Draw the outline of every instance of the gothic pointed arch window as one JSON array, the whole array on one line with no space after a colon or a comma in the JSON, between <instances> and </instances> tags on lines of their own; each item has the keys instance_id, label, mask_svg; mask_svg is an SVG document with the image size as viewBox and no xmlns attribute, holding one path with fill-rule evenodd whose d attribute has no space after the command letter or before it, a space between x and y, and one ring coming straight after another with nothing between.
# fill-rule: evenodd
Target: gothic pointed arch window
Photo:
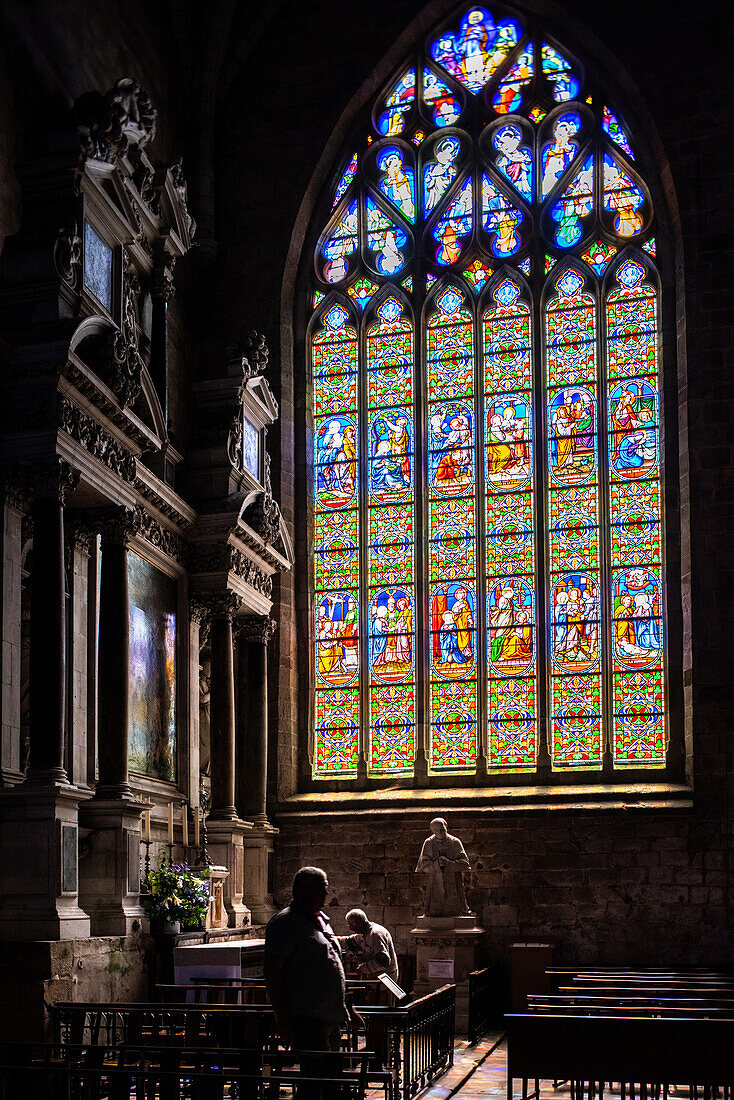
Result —
<instances>
[{"instance_id":1,"label":"gothic pointed arch window","mask_svg":"<svg viewBox=\"0 0 734 1100\"><path fill-rule=\"evenodd\" d=\"M313 644L310 667L311 762L314 780L491 777L602 774L607 780L664 773L669 738L661 464L660 280L656 261L656 218L633 136L616 104L537 18L470 6L427 37L387 83L373 105L371 121L336 171L314 257L310 323L311 589Z\"/></svg>"}]
</instances>

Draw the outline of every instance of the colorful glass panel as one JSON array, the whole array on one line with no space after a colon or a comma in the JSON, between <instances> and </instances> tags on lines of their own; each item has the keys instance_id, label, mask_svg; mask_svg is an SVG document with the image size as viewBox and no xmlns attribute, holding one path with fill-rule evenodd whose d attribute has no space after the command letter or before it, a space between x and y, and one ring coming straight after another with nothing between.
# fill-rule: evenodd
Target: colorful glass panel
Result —
<instances>
[{"instance_id":1,"label":"colorful glass panel","mask_svg":"<svg viewBox=\"0 0 734 1100\"><path fill-rule=\"evenodd\" d=\"M321 248L322 256L326 262L321 265L320 273L325 281L333 284L342 281L351 269L349 258L357 251L359 241L358 210L358 203L355 198L348 206L342 215L331 224L329 234Z\"/></svg>"},{"instance_id":2,"label":"colorful glass panel","mask_svg":"<svg viewBox=\"0 0 734 1100\"><path fill-rule=\"evenodd\" d=\"M332 206L336 207L355 177L358 165L358 155L354 154L345 169L336 188L335 195Z\"/></svg>"},{"instance_id":3,"label":"colorful glass panel","mask_svg":"<svg viewBox=\"0 0 734 1100\"><path fill-rule=\"evenodd\" d=\"M410 110L415 100L415 69L409 69L396 83L388 94L378 115L376 126L379 133L385 136L391 136L399 133L404 129L406 122L405 116Z\"/></svg>"},{"instance_id":4,"label":"colorful glass panel","mask_svg":"<svg viewBox=\"0 0 734 1100\"><path fill-rule=\"evenodd\" d=\"M609 292L606 305L608 342L608 412L609 500L612 564L611 593L612 627L613 725L612 736L614 767L658 767L665 761L666 739L665 710L663 703L663 642L664 638L660 467L657 294L647 279L643 264L627 259L616 271L616 286Z\"/></svg>"},{"instance_id":5,"label":"colorful glass panel","mask_svg":"<svg viewBox=\"0 0 734 1100\"><path fill-rule=\"evenodd\" d=\"M357 504L358 474L357 332L346 311L339 303L325 308L312 341L312 377L314 420L313 447L315 540L314 545L314 627L315 713L314 774L325 778L355 776L359 754L359 690L353 686L359 677L360 658L359 625L359 559L360 519Z\"/></svg>"},{"instance_id":6,"label":"colorful glass panel","mask_svg":"<svg viewBox=\"0 0 734 1100\"><path fill-rule=\"evenodd\" d=\"M532 43L528 43L515 63L500 81L492 102L495 111L500 114L506 114L518 111L521 107L523 95L522 89L532 81L534 72L533 49Z\"/></svg>"},{"instance_id":7,"label":"colorful glass panel","mask_svg":"<svg viewBox=\"0 0 734 1100\"><path fill-rule=\"evenodd\" d=\"M603 164L604 210L612 215L608 219L614 232L622 237L630 238L642 231L644 224L644 218L641 212L645 202L644 194L641 189L634 181L631 173L624 170L612 155L605 153Z\"/></svg>"},{"instance_id":8,"label":"colorful glass panel","mask_svg":"<svg viewBox=\"0 0 734 1100\"><path fill-rule=\"evenodd\" d=\"M533 195L533 155L531 146L523 143L523 134L521 128L515 124L509 123L500 127L493 135L492 143L496 153L494 163L499 170L512 184L527 202L531 202Z\"/></svg>"},{"instance_id":9,"label":"colorful glass panel","mask_svg":"<svg viewBox=\"0 0 734 1100\"><path fill-rule=\"evenodd\" d=\"M434 773L472 771L476 765L477 743L477 631L475 555L476 524L474 495L476 431L474 408L474 346L472 318L461 291L450 285L436 295L434 310L427 323L427 418L429 506L429 622L430 713L429 768Z\"/></svg>"},{"instance_id":10,"label":"colorful glass panel","mask_svg":"<svg viewBox=\"0 0 734 1100\"><path fill-rule=\"evenodd\" d=\"M381 148L377 158L377 165L382 175L379 181L380 190L408 221L413 222L415 218L415 175L412 167L406 161L406 153L396 146L390 145Z\"/></svg>"},{"instance_id":11,"label":"colorful glass panel","mask_svg":"<svg viewBox=\"0 0 734 1100\"><path fill-rule=\"evenodd\" d=\"M553 769L602 767L601 693L601 662L602 646L598 464L598 401L596 347L596 309L593 296L585 291L583 277L570 268L554 281L554 294L546 309L546 377L548 444L548 508L552 523L548 558L551 748Z\"/></svg>"},{"instance_id":12,"label":"colorful glass panel","mask_svg":"<svg viewBox=\"0 0 734 1100\"><path fill-rule=\"evenodd\" d=\"M435 254L436 262L442 266L447 266L459 261L465 239L472 231L473 219L472 178L467 176L459 191L442 217L438 219L433 231L433 237L439 244Z\"/></svg>"},{"instance_id":13,"label":"colorful glass panel","mask_svg":"<svg viewBox=\"0 0 734 1100\"><path fill-rule=\"evenodd\" d=\"M368 505L369 547L367 564L369 653L369 691L370 698L368 772L377 775L396 775L412 773L415 756L415 630L416 596L413 565L415 463L413 393L413 325L397 297L389 296L378 305L376 321L367 329L367 360L369 425L368 454L369 478Z\"/></svg>"},{"instance_id":14,"label":"colorful glass panel","mask_svg":"<svg viewBox=\"0 0 734 1100\"><path fill-rule=\"evenodd\" d=\"M582 223L592 214L594 207L593 177L594 173L594 158L591 154L561 196L550 208L550 217L556 225L554 233L554 243L564 248L568 248L578 243L584 235L585 229Z\"/></svg>"},{"instance_id":15,"label":"colorful glass panel","mask_svg":"<svg viewBox=\"0 0 734 1100\"><path fill-rule=\"evenodd\" d=\"M573 139L581 127L581 117L572 111L556 119L552 128L552 140L543 145L541 155L541 197L545 198L570 166L578 153L579 148L578 141Z\"/></svg>"},{"instance_id":16,"label":"colorful glass panel","mask_svg":"<svg viewBox=\"0 0 734 1100\"><path fill-rule=\"evenodd\" d=\"M483 228L490 236L490 246L494 256L502 258L514 255L522 245L522 239L518 227L523 221L523 215L520 209L512 203L505 193L485 174L482 180L482 208Z\"/></svg>"},{"instance_id":17,"label":"colorful glass panel","mask_svg":"<svg viewBox=\"0 0 734 1100\"><path fill-rule=\"evenodd\" d=\"M430 213L438 204L456 177L457 171L457 164L461 151L461 143L454 135L441 137L435 144L432 157L425 165L423 171L423 203L426 214Z\"/></svg>"},{"instance_id":18,"label":"colorful glass panel","mask_svg":"<svg viewBox=\"0 0 734 1100\"><path fill-rule=\"evenodd\" d=\"M475 774L480 744L490 774L534 772L545 739L556 773L597 772L610 762L617 769L663 768L667 743L658 294L650 197L633 156L632 135L600 97L581 96L585 72L561 44L550 45L529 15L526 27L475 5L464 9L451 29L431 37L426 55L402 67L376 103L364 153L343 159L315 256L311 353L312 598L311 615L313 775L319 779L408 777L425 751L430 775ZM415 375L418 337L412 308L423 317L420 386ZM471 94L488 123L476 133ZM533 434L540 408L544 439ZM443 277L456 269L456 286Z\"/></svg>"},{"instance_id":19,"label":"colorful glass panel","mask_svg":"<svg viewBox=\"0 0 734 1100\"><path fill-rule=\"evenodd\" d=\"M367 242L370 253L370 263L379 275L393 275L404 268L406 260L404 249L408 241L407 235L369 196L366 201L367 227Z\"/></svg>"},{"instance_id":20,"label":"colorful glass panel","mask_svg":"<svg viewBox=\"0 0 734 1100\"><path fill-rule=\"evenodd\" d=\"M488 281L492 273L492 269L480 260L476 258L462 273L477 293L481 291Z\"/></svg>"},{"instance_id":21,"label":"colorful glass panel","mask_svg":"<svg viewBox=\"0 0 734 1100\"><path fill-rule=\"evenodd\" d=\"M601 240L599 240L590 246L581 254L583 260L591 266L597 275L603 275L607 268L612 258L616 255L618 251L616 247Z\"/></svg>"},{"instance_id":22,"label":"colorful glass panel","mask_svg":"<svg viewBox=\"0 0 734 1100\"><path fill-rule=\"evenodd\" d=\"M451 75L475 94L481 90L522 37L522 28L516 20L506 19L496 23L491 13L485 8L477 6L470 9L461 20L458 32L444 31L430 46L431 57Z\"/></svg>"},{"instance_id":23,"label":"colorful glass panel","mask_svg":"<svg viewBox=\"0 0 734 1100\"><path fill-rule=\"evenodd\" d=\"M493 291L493 303L485 312L482 320L485 400L487 563L488 770L531 770L536 767L538 738L537 711L537 645L535 565L534 559L533 426L530 308L521 298L521 287L511 279L504 279Z\"/></svg>"},{"instance_id":24,"label":"colorful glass panel","mask_svg":"<svg viewBox=\"0 0 734 1100\"><path fill-rule=\"evenodd\" d=\"M458 120L461 112L461 105L457 97L445 83L441 80L430 69L425 69L423 75L423 99L431 113L434 124L439 127L453 126Z\"/></svg>"},{"instance_id":25,"label":"colorful glass panel","mask_svg":"<svg viewBox=\"0 0 734 1100\"><path fill-rule=\"evenodd\" d=\"M547 43L542 44L542 69L544 75L551 86L553 99L558 103L566 102L576 97L580 89L580 81L579 76L573 69L572 65L562 53Z\"/></svg>"},{"instance_id":26,"label":"colorful glass panel","mask_svg":"<svg viewBox=\"0 0 734 1100\"><path fill-rule=\"evenodd\" d=\"M366 305L379 288L379 285L365 277L361 277L347 288L347 293L355 302L360 309L364 309Z\"/></svg>"},{"instance_id":27,"label":"colorful glass panel","mask_svg":"<svg viewBox=\"0 0 734 1100\"><path fill-rule=\"evenodd\" d=\"M607 106L603 106L603 129L609 136L630 158L634 160L634 154L631 148L626 131L619 121L616 115Z\"/></svg>"}]
</instances>

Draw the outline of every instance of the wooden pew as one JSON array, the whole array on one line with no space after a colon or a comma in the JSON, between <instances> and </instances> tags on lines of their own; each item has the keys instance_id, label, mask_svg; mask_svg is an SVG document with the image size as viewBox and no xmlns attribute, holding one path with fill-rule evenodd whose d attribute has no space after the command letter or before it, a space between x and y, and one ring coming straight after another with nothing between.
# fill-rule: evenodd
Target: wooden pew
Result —
<instances>
[{"instance_id":1,"label":"wooden pew","mask_svg":"<svg viewBox=\"0 0 734 1100\"><path fill-rule=\"evenodd\" d=\"M734 1020L723 1019L615 1017L611 1016L550 1015L531 1013L506 1016L508 1044L507 1097L512 1100L514 1080L519 1078L523 1084L523 1097L527 1096L528 1080L570 1080L574 1100L597 1094L603 1100L604 1082L622 1082L622 1099L634 1093L634 1083L660 1085L665 1098L670 1085L732 1088L734 1084Z\"/></svg>"},{"instance_id":2,"label":"wooden pew","mask_svg":"<svg viewBox=\"0 0 734 1100\"><path fill-rule=\"evenodd\" d=\"M318 1052L324 1061L323 1071L316 1075L303 1075L298 1066L272 1065L264 1069L260 1051L205 1051L166 1047L110 1048L59 1045L0 1043L0 1094L15 1097L27 1091L46 1100L58 1100L70 1096L83 1096L86 1100L107 1097L111 1100L128 1100L133 1092L136 1097L158 1097L162 1100L224 1100L225 1095L237 1095L244 1100L276 1100L284 1087L293 1093L304 1084L332 1088L347 1100L365 1100L370 1052Z\"/></svg>"}]
</instances>

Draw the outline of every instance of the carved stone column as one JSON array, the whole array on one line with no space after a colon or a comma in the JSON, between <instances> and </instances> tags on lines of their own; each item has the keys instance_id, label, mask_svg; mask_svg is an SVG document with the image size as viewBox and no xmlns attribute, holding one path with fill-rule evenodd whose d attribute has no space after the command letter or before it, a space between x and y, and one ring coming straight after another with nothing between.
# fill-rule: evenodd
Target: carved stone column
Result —
<instances>
[{"instance_id":1,"label":"carved stone column","mask_svg":"<svg viewBox=\"0 0 734 1100\"><path fill-rule=\"evenodd\" d=\"M127 558L127 547L140 522L132 510L119 507L101 524L101 574L100 585L98 697L99 715L98 781L95 799L130 799L132 795L128 780L129 696L129 612Z\"/></svg>"},{"instance_id":2,"label":"carved stone column","mask_svg":"<svg viewBox=\"0 0 734 1100\"><path fill-rule=\"evenodd\" d=\"M255 616L244 619L240 627L240 732L237 749L238 807L242 815L257 825L268 824L266 808L267 782L268 701L267 646L276 629L276 623L268 617Z\"/></svg>"},{"instance_id":3,"label":"carved stone column","mask_svg":"<svg viewBox=\"0 0 734 1100\"><path fill-rule=\"evenodd\" d=\"M211 619L210 645L211 649L211 803L210 820L237 820L238 816L235 804L235 698L232 620L242 601L237 595L228 592L210 599Z\"/></svg>"},{"instance_id":4,"label":"carved stone column","mask_svg":"<svg viewBox=\"0 0 734 1100\"><path fill-rule=\"evenodd\" d=\"M0 939L33 940L82 938L89 935L91 921L78 904L78 806L83 794L68 782L64 761L66 661L65 586L63 515L65 493L79 478L67 463L55 461L36 467L33 519L34 542L31 586L30 703L31 736L29 773L24 784L0 792L0 879L3 883L3 903L0 912Z\"/></svg>"},{"instance_id":5,"label":"carved stone column","mask_svg":"<svg viewBox=\"0 0 734 1100\"><path fill-rule=\"evenodd\" d=\"M100 591L98 699L98 781L94 797L84 806L79 818L91 831L88 853L81 865L80 899L92 918L92 935L125 935L139 927L145 915L139 901L140 819L142 804L134 799L128 780L129 606L128 602L127 547L140 522L133 511L121 507L110 512L101 522L102 552Z\"/></svg>"},{"instance_id":6,"label":"carved stone column","mask_svg":"<svg viewBox=\"0 0 734 1100\"><path fill-rule=\"evenodd\" d=\"M236 612L241 606L243 599L234 593L227 591L206 596L211 616L210 639L211 661L210 706L211 775L211 809L207 821L208 849L214 863L227 869L230 873L226 880L224 900L232 925L237 927L250 923L250 911L243 902L244 880L244 860L243 835L252 829L252 824L239 818L235 804L235 697L233 635L232 621Z\"/></svg>"},{"instance_id":7,"label":"carved stone column","mask_svg":"<svg viewBox=\"0 0 734 1100\"><path fill-rule=\"evenodd\" d=\"M30 756L27 783L67 783L68 779L64 764L64 743L66 688L66 625L65 608L64 505L66 492L78 482L79 474L64 462L52 462L38 475L32 509L34 538L31 584L31 614L29 689L30 737Z\"/></svg>"},{"instance_id":8,"label":"carved stone column","mask_svg":"<svg viewBox=\"0 0 734 1100\"><path fill-rule=\"evenodd\" d=\"M2 604L0 608L0 680L2 688L0 695L0 736L2 743L0 758L0 787L11 787L22 781L20 744L21 736L21 655L23 520L29 506L21 487L8 471L4 471L0 481L0 498L2 502L2 526L0 530L0 551L2 562Z\"/></svg>"},{"instance_id":9,"label":"carved stone column","mask_svg":"<svg viewBox=\"0 0 734 1100\"><path fill-rule=\"evenodd\" d=\"M245 866L244 871L245 897L255 922L265 923L276 910L272 900L272 863L274 856L274 839L278 831L268 822L267 814L268 707L267 647L276 630L276 623L266 615L244 618L239 625L239 726L237 744L237 805L242 815L253 822L254 828L243 838Z\"/></svg>"},{"instance_id":10,"label":"carved stone column","mask_svg":"<svg viewBox=\"0 0 734 1100\"><path fill-rule=\"evenodd\" d=\"M173 298L175 291L173 276L175 257L166 249L164 240L158 240L154 247L154 267L151 289L152 309L150 370L157 390L164 418L164 423L168 424L168 304Z\"/></svg>"}]
</instances>

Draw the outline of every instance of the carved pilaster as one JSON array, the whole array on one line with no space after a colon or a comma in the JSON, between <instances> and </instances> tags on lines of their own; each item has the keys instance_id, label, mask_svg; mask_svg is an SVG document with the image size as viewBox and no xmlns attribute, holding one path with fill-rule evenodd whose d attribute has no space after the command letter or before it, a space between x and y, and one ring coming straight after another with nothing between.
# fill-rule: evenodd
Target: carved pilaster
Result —
<instances>
[{"instance_id":1,"label":"carved pilaster","mask_svg":"<svg viewBox=\"0 0 734 1100\"><path fill-rule=\"evenodd\" d=\"M237 627L239 641L247 643L259 643L266 646L273 637L277 629L277 622L269 616L247 616L238 620Z\"/></svg>"},{"instance_id":2,"label":"carved pilaster","mask_svg":"<svg viewBox=\"0 0 734 1100\"><path fill-rule=\"evenodd\" d=\"M54 265L59 278L69 286L72 290L77 291L80 283L82 267L82 241L78 229L78 224L75 222L69 226L61 226L54 247Z\"/></svg>"},{"instance_id":3,"label":"carved pilaster","mask_svg":"<svg viewBox=\"0 0 734 1100\"><path fill-rule=\"evenodd\" d=\"M128 508L124 506L116 506L96 514L93 521L93 525L100 533L104 544L114 545L127 548L135 535L141 531L141 510L137 508Z\"/></svg>"},{"instance_id":4,"label":"carved pilaster","mask_svg":"<svg viewBox=\"0 0 734 1100\"><path fill-rule=\"evenodd\" d=\"M243 598L235 592L227 591L200 594L200 598L205 601L212 620L222 619L226 620L231 624L243 604Z\"/></svg>"},{"instance_id":5,"label":"carved pilaster","mask_svg":"<svg viewBox=\"0 0 734 1100\"><path fill-rule=\"evenodd\" d=\"M69 495L79 483L80 473L64 460L53 459L47 462L41 462L34 465L32 472L33 487L35 500L49 500L58 501L63 507Z\"/></svg>"},{"instance_id":6,"label":"carved pilaster","mask_svg":"<svg viewBox=\"0 0 734 1100\"><path fill-rule=\"evenodd\" d=\"M154 261L154 267L151 284L151 296L155 299L162 299L169 304L175 295L174 271L176 259L165 247L165 240L161 239L154 243L153 249Z\"/></svg>"}]
</instances>

